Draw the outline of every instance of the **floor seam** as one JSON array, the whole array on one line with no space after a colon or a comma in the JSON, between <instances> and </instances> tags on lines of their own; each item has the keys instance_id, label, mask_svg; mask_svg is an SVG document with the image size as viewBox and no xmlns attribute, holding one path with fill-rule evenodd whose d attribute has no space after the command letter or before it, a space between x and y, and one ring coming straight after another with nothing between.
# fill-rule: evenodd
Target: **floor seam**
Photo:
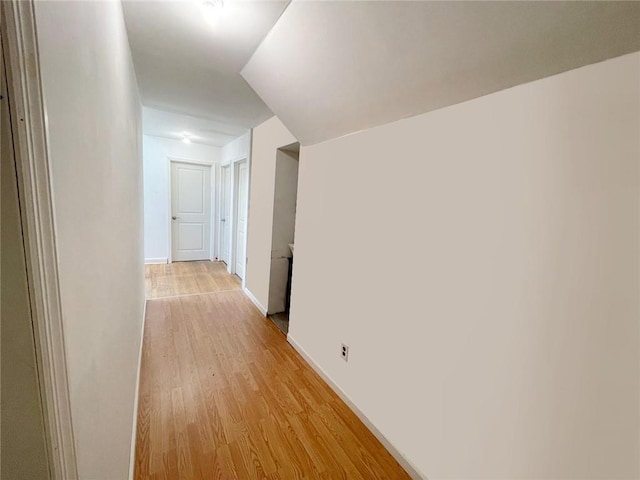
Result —
<instances>
[{"instance_id":1,"label":"floor seam","mask_svg":"<svg viewBox=\"0 0 640 480\"><path fill-rule=\"evenodd\" d=\"M159 300L176 298L194 296L210 295L215 294L233 292L242 292L241 288L236 289L232 289L210 292L205 292L185 294L165 296L161 297L147 297L146 300Z\"/></svg>"}]
</instances>

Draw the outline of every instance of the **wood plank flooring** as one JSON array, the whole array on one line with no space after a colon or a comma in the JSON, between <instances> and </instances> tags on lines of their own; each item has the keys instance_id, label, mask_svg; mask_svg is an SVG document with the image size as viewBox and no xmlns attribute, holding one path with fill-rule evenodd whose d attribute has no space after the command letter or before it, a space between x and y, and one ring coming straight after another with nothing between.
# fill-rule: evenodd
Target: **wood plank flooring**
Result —
<instances>
[{"instance_id":1,"label":"wood plank flooring","mask_svg":"<svg viewBox=\"0 0 640 480\"><path fill-rule=\"evenodd\" d=\"M410 478L393 458L350 410L293 349L271 321L263 317L241 290L148 300L141 371L134 479L261 479L274 480L303 479L406 479Z\"/></svg>"},{"instance_id":2,"label":"wood plank flooring","mask_svg":"<svg viewBox=\"0 0 640 480\"><path fill-rule=\"evenodd\" d=\"M158 298L183 295L241 289L241 281L237 276L228 274L224 262L199 261L195 262L178 262L169 264L145 265L147 298Z\"/></svg>"}]
</instances>

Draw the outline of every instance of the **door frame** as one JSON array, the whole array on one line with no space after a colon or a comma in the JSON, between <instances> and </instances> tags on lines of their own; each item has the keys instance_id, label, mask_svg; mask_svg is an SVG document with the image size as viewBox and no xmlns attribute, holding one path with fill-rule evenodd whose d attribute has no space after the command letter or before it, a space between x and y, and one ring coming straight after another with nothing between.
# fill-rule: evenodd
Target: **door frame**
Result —
<instances>
[{"instance_id":1,"label":"door frame","mask_svg":"<svg viewBox=\"0 0 640 480\"><path fill-rule=\"evenodd\" d=\"M216 189L218 200L217 216L218 224L218 229L216 237L217 241L217 259L222 262L223 230L220 225L221 219L223 216L222 208L223 204L222 197L223 199L222 191L223 193L222 182L224 177L222 171L225 168L229 168L229 201L231 201L233 177L233 171L230 163L219 164L219 180L216 184L218 188ZM232 254L230 250L229 260L227 267L227 271L231 273L230 267ZM232 219L227 218L224 223L228 226ZM231 216L233 215L232 209L230 207L229 209ZM230 244L229 248L231 248Z\"/></svg>"},{"instance_id":2,"label":"door frame","mask_svg":"<svg viewBox=\"0 0 640 480\"><path fill-rule=\"evenodd\" d=\"M216 175L214 166L216 162L177 157L175 156L167 156L167 160L166 164L168 183L167 225L168 229L168 263L173 263L173 254L172 250L173 242L172 233L173 235L171 218L172 214L172 163L184 163L210 167L210 200L211 205L210 212L210 233L209 231L210 240L208 257L212 262L214 259L214 245L215 217L213 200Z\"/></svg>"},{"instance_id":3,"label":"door frame","mask_svg":"<svg viewBox=\"0 0 640 480\"><path fill-rule=\"evenodd\" d=\"M12 108L11 122L14 135L14 146L29 291L29 297L33 326L39 388L42 397L44 425L48 459L52 480L76 480L78 476L70 403L70 398L61 304L53 207L53 198L50 181L51 171L46 124L46 115L43 97L33 1L9 0L0 3L0 21L5 54L9 96Z\"/></svg>"},{"instance_id":4,"label":"door frame","mask_svg":"<svg viewBox=\"0 0 640 480\"><path fill-rule=\"evenodd\" d=\"M237 212L237 194L238 164L246 161L248 170L247 187L247 233L246 237L248 238L249 221L249 204L251 177L250 149L247 153L237 157L220 165L220 168L229 168L230 180L230 190L229 194L230 206L230 218L228 224L230 231L229 262L227 266L228 273L232 274L236 274L235 264L235 260L237 253L236 237L237 233L235 229ZM222 183L222 174L220 174L220 180L218 184L220 199L222 190L221 181ZM221 246L221 231L218 236L220 248ZM245 280L243 277L242 282L243 289L245 284ZM246 276L246 266L247 262L245 259L245 278ZM245 253L247 246L247 240L245 240ZM223 202L219 201L219 210ZM221 253L221 247L218 253Z\"/></svg>"},{"instance_id":5,"label":"door frame","mask_svg":"<svg viewBox=\"0 0 640 480\"><path fill-rule=\"evenodd\" d=\"M236 266L238 250L237 247L237 225L239 197L239 168L241 164L245 163L247 167L247 197L246 220L245 218L246 228L244 245L245 257L245 272L244 277L246 277L246 252L248 232L248 207L249 185L249 165L247 156L243 156L232 162L231 163L233 169L232 206L232 227L231 238L232 246L230 262L233 265L229 273L236 274L237 272Z\"/></svg>"}]
</instances>

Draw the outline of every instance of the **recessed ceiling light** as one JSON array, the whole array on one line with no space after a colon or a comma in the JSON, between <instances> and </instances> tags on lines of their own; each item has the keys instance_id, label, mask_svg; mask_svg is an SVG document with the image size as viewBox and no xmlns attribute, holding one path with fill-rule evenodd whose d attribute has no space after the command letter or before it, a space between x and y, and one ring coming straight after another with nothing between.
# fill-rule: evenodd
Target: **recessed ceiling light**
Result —
<instances>
[{"instance_id":1,"label":"recessed ceiling light","mask_svg":"<svg viewBox=\"0 0 640 480\"><path fill-rule=\"evenodd\" d=\"M224 0L198 0L202 11L203 16L205 20L212 24L215 24L219 18L221 14L225 4Z\"/></svg>"}]
</instances>

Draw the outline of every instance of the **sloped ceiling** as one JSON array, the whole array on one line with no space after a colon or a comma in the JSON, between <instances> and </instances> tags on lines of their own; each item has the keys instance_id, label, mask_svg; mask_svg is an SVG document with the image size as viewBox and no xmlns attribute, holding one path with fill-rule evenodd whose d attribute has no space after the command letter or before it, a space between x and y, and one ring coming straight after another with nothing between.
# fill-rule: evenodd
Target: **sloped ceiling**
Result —
<instances>
[{"instance_id":1,"label":"sloped ceiling","mask_svg":"<svg viewBox=\"0 0 640 480\"><path fill-rule=\"evenodd\" d=\"M205 21L199 0L151 0L141 1L123 0L123 10L136 73L143 104L147 107L210 120L221 126L220 133L227 133L238 128L244 131L271 117L272 112L241 77L240 71L286 7L288 0L255 1L247 0L227 0L221 17L215 25Z\"/></svg>"},{"instance_id":2,"label":"sloped ceiling","mask_svg":"<svg viewBox=\"0 0 640 480\"><path fill-rule=\"evenodd\" d=\"M503 89L640 49L640 2L384 2L339 2L293 1L241 72L244 78L304 146L474 98Z\"/></svg>"}]
</instances>

